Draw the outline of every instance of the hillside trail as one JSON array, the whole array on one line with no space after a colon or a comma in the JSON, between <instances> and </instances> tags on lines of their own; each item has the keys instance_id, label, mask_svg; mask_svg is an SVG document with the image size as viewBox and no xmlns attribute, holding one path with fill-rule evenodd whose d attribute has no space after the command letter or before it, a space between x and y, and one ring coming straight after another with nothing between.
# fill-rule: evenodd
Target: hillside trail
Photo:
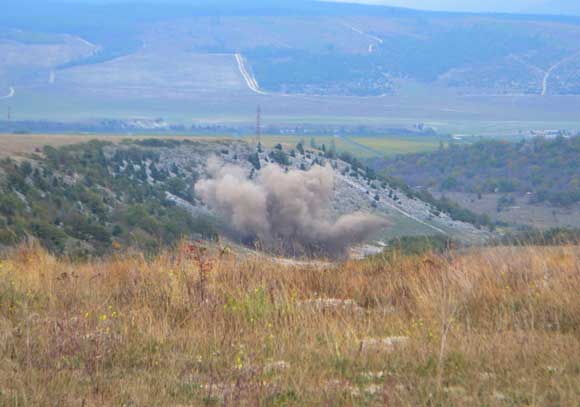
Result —
<instances>
[{"instance_id":1,"label":"hillside trail","mask_svg":"<svg viewBox=\"0 0 580 407\"><path fill-rule=\"evenodd\" d=\"M368 50L369 54L374 52L375 48L377 44L374 44L376 43L380 44L384 43L383 39L373 35L366 32L361 29L351 25L345 22L342 22L341 25L360 35L364 36L369 39L370 39L375 42L370 44L368 48Z\"/></svg>"},{"instance_id":2,"label":"hillside trail","mask_svg":"<svg viewBox=\"0 0 580 407\"><path fill-rule=\"evenodd\" d=\"M14 97L16 93L14 87L10 87L9 89L9 93L7 95L1 96L0 95L0 100L2 100L9 99Z\"/></svg>"}]
</instances>

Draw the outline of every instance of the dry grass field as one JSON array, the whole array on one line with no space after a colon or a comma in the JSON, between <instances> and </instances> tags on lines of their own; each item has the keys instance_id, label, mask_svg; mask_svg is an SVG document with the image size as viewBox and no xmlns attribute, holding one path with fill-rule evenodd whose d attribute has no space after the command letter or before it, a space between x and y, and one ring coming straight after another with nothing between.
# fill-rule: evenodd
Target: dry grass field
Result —
<instances>
[{"instance_id":1,"label":"dry grass field","mask_svg":"<svg viewBox=\"0 0 580 407\"><path fill-rule=\"evenodd\" d=\"M46 76L42 76L42 80L48 81L48 70L54 69L54 67L89 55L95 51L95 46L85 41L78 37L67 35L47 35L38 34L36 36L22 32L16 32L13 39L0 38L0 52L3 56L0 62L0 79L4 82L9 82L14 76L19 77L18 70L30 70L35 69L42 70L46 70Z\"/></svg>"},{"instance_id":2,"label":"dry grass field","mask_svg":"<svg viewBox=\"0 0 580 407\"><path fill-rule=\"evenodd\" d=\"M35 134L0 134L0 157L24 155L41 151L44 146L49 145L54 147L58 147L86 142L92 140L101 140L116 143L128 140L159 139L161 136L138 136L114 135L83 135ZM206 139L217 140L217 137L187 136L162 136L162 138L167 139L181 140L185 139L208 140Z\"/></svg>"},{"instance_id":3,"label":"dry grass field","mask_svg":"<svg viewBox=\"0 0 580 407\"><path fill-rule=\"evenodd\" d=\"M361 137L353 138L354 141L377 152L385 156L390 156L402 154L409 154L436 150L440 144L440 140L434 137L415 137L393 136L385 136L383 137Z\"/></svg>"},{"instance_id":4,"label":"dry grass field","mask_svg":"<svg viewBox=\"0 0 580 407\"><path fill-rule=\"evenodd\" d=\"M77 263L53 257L31 244L7 253L0 264L0 406L257 406L578 406L580 392L580 248L574 246L547 248L500 248L407 257L399 255L333 265L289 263L237 255L226 250L208 249L184 243L179 249L148 259L137 253L125 253L109 259Z\"/></svg>"},{"instance_id":5,"label":"dry grass field","mask_svg":"<svg viewBox=\"0 0 580 407\"><path fill-rule=\"evenodd\" d=\"M0 156L10 156L33 153L42 150L43 146L48 145L55 147L83 142L96 137L91 137L80 135L46 135L36 134L32 135L26 134L0 134Z\"/></svg>"},{"instance_id":6,"label":"dry grass field","mask_svg":"<svg viewBox=\"0 0 580 407\"><path fill-rule=\"evenodd\" d=\"M352 138L356 143L351 143L345 138L337 138L330 136L301 137L297 136L262 136L262 143L269 149L280 143L288 150L295 148L297 143L304 142L305 148L309 148L312 137L318 145L325 144L328 149L333 143L339 152L347 151L358 157L374 156L371 150L364 150L365 145L371 147L379 154L383 153L387 155L425 151L437 148L438 140L420 141L412 140L408 141L403 137L390 137L371 139ZM109 141L116 143L125 140L130 140L154 138L172 139L179 140L185 139L208 140L215 140L228 137L194 136L154 136L144 136L76 134L0 134L0 157L24 155L40 151L46 145L57 147L85 142L95 139ZM255 142L254 137L249 136L244 139L250 143Z\"/></svg>"}]
</instances>

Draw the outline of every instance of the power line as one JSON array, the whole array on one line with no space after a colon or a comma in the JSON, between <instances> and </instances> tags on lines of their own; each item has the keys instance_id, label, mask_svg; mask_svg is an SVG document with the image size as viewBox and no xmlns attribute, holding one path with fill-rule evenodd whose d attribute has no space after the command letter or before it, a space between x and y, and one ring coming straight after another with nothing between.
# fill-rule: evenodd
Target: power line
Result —
<instances>
[{"instance_id":1,"label":"power line","mask_svg":"<svg viewBox=\"0 0 580 407\"><path fill-rule=\"evenodd\" d=\"M256 121L256 142L257 144L261 144L261 135L262 131L261 126L261 107L259 104L257 108Z\"/></svg>"}]
</instances>

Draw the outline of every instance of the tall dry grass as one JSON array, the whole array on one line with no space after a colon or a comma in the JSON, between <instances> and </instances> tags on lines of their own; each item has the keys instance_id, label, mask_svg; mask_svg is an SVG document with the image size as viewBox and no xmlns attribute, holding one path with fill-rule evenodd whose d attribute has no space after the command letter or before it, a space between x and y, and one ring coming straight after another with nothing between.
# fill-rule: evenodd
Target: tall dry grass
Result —
<instances>
[{"instance_id":1,"label":"tall dry grass","mask_svg":"<svg viewBox=\"0 0 580 407\"><path fill-rule=\"evenodd\" d=\"M21 247L0 262L0 406L146 406L251 405L294 406L315 405L338 406L364 405L413 406L579 406L580 394L580 247L535 248L501 248L415 257L393 256L326 267L286 266L267 260L186 246L149 260L138 254L125 254L111 259L77 263L55 258L35 246Z\"/></svg>"}]
</instances>

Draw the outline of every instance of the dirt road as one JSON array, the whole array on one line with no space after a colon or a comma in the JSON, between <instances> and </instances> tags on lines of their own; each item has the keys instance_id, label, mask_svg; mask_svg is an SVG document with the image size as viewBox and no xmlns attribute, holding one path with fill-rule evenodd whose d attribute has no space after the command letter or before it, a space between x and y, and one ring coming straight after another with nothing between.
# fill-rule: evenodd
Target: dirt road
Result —
<instances>
[{"instance_id":1,"label":"dirt road","mask_svg":"<svg viewBox=\"0 0 580 407\"><path fill-rule=\"evenodd\" d=\"M358 34L366 37L374 42L369 45L368 50L369 53L373 53L377 44L383 44L383 39L368 33L362 30L347 23L341 23L343 26L349 29Z\"/></svg>"},{"instance_id":2,"label":"dirt road","mask_svg":"<svg viewBox=\"0 0 580 407\"><path fill-rule=\"evenodd\" d=\"M558 68L564 64L577 57L580 56L580 52L578 52L574 54L561 60L555 64L550 67L545 73L542 84L542 91L541 96L546 96L548 92L549 84L549 80L554 71Z\"/></svg>"},{"instance_id":3,"label":"dirt road","mask_svg":"<svg viewBox=\"0 0 580 407\"><path fill-rule=\"evenodd\" d=\"M14 97L15 93L16 93L14 88L12 87L9 88L9 93L7 95L1 96L0 95L0 100L6 99L10 99L10 98Z\"/></svg>"}]
</instances>

